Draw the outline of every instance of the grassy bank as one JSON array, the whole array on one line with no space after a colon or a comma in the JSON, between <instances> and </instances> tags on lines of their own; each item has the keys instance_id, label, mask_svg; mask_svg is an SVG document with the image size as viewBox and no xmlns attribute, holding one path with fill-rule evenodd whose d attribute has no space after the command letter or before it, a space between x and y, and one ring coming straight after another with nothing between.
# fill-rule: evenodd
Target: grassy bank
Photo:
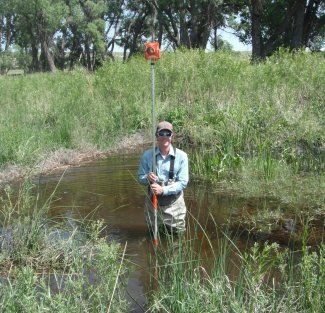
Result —
<instances>
[{"instance_id":1,"label":"grassy bank","mask_svg":"<svg viewBox=\"0 0 325 313\"><path fill-rule=\"evenodd\" d=\"M189 150L192 180L198 178L216 183L217 189L228 190L248 196L265 196L278 199L286 208L313 209L313 214L324 213L324 194L325 180L324 171L325 151L324 98L325 68L324 55L307 53L290 54L282 51L262 64L252 64L242 55L228 52L206 53L195 51L164 53L155 66L156 82L156 103L158 119L167 119L175 124L178 139L194 150ZM0 163L3 170L6 164L22 165L30 168L41 167L49 156L56 151L71 151L90 152L105 151L117 145L123 136L151 129L151 66L140 56L125 64L120 62L106 64L94 74L90 74L81 69L69 73L37 74L20 77L1 77L2 92L0 102ZM69 163L69 153L60 161Z\"/></svg>"},{"instance_id":2,"label":"grassy bank","mask_svg":"<svg viewBox=\"0 0 325 313\"><path fill-rule=\"evenodd\" d=\"M50 199L43 207L38 207L37 200L31 197L30 188L26 185L14 197L8 188L4 197L0 199L0 248L0 299L1 313L30 312L126 312L128 307L123 290L122 275L125 279L126 268L123 262L124 254L119 245L113 243L109 244L106 238L100 238L100 234L103 229L103 223L99 221L87 221L75 220L64 217L49 218L52 205ZM118 292L115 288L118 281Z\"/></svg>"}]
</instances>

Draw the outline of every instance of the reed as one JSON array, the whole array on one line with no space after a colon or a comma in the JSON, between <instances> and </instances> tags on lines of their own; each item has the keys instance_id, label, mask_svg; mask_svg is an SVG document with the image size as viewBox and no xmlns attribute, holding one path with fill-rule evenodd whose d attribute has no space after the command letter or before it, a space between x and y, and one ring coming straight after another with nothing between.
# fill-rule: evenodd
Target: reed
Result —
<instances>
[{"instance_id":1,"label":"reed","mask_svg":"<svg viewBox=\"0 0 325 313\"><path fill-rule=\"evenodd\" d=\"M150 305L152 312L251 312L322 312L325 308L322 298L325 286L324 257L325 245L321 244L316 251L312 251L305 244L300 253L281 247L277 244L256 244L248 245L246 250L241 252L236 245L236 238L219 229L219 237L217 241L210 240L205 232L201 239L186 236L178 241L168 241L167 247L158 257L158 269L159 275L158 286L153 290ZM212 265L207 263L207 256L201 254L198 246L203 239L208 241L214 256ZM200 235L198 230L194 236ZM204 230L204 226L200 227Z\"/></svg>"},{"instance_id":2,"label":"reed","mask_svg":"<svg viewBox=\"0 0 325 313\"><path fill-rule=\"evenodd\" d=\"M128 307L123 289L122 279L126 278L127 269L124 263L124 254L117 243L108 243L107 239L100 236L104 227L103 221L81 220L74 220L66 218L49 219L51 207L50 199L43 205L39 207L37 202L30 193L31 187L27 185L17 194L12 194L8 189L5 196L1 200L0 206L2 215L2 221L0 237L1 242L0 259L0 273L1 278L0 291L0 298L1 312L79 312L126 312ZM118 282L119 287L117 292L115 286Z\"/></svg>"}]
</instances>

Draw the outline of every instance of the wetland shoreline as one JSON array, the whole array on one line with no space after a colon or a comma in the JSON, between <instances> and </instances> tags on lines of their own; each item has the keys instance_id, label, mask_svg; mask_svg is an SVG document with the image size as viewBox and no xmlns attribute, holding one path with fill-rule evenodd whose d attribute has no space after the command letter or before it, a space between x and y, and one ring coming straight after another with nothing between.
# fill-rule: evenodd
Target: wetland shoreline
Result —
<instances>
[{"instance_id":1,"label":"wetland shoreline","mask_svg":"<svg viewBox=\"0 0 325 313\"><path fill-rule=\"evenodd\" d=\"M33 167L28 167L17 164L5 164L0 169L0 187L5 184L11 183L22 180L27 177L31 176L44 175L63 172L65 170L70 167L77 166L96 160L123 153L124 154L129 154L143 149L150 144L150 136L145 132L140 132L123 138L113 147L107 150L100 150L95 147L89 147L82 150L78 149L69 149L61 148L45 155L41 162L40 162Z\"/></svg>"},{"instance_id":2,"label":"wetland shoreline","mask_svg":"<svg viewBox=\"0 0 325 313\"><path fill-rule=\"evenodd\" d=\"M261 219L259 210L252 208L249 210L241 210L234 216L230 220L230 229L235 232L240 233L244 236L260 242L275 242L287 246L301 247L303 237L305 222L308 221L313 236L309 238L306 243L311 246L318 246L323 240L325 231L324 218L324 214L317 214L310 216L307 209L298 216L293 214L283 214L277 217L267 217L266 215ZM113 147L105 151L100 150L95 148L82 150L62 149L47 154L43 161L33 168L28 168L23 166L10 164L3 167L0 171L0 187L9 184L21 181L29 177L34 177L38 175L49 175L55 173L63 173L67 168L81 166L86 163L120 154L130 154L142 151L150 145L150 135L148 131L127 136L123 138Z\"/></svg>"}]
</instances>

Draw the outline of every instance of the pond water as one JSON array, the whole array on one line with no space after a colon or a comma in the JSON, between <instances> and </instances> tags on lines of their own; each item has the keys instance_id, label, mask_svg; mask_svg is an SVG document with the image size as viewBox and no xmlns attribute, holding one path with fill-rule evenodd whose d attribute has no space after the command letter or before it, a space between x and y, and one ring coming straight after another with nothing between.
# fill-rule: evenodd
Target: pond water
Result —
<instances>
[{"instance_id":1,"label":"pond water","mask_svg":"<svg viewBox=\"0 0 325 313\"><path fill-rule=\"evenodd\" d=\"M87 163L79 167L71 167L62 174L48 175L37 178L41 198L46 199L55 191L55 209L51 212L69 217L83 218L88 217L102 218L108 226L106 232L109 239L119 241L123 247L127 242L126 259L135 266L128 283L128 292L132 306L132 312L142 312L147 300L146 295L149 285L149 275L150 243L144 218L143 207L146 189L137 182L137 173L140 157L140 153L114 156ZM213 234L216 229L215 224L222 224L238 206L240 200L228 195L213 194L206 186L201 186L190 182L185 192L185 199L189 213L202 224L213 240L217 242L217 237ZM203 255L211 256L211 246L202 244ZM211 213L213 217L213 223L207 221ZM205 236L198 234L198 241ZM239 243L239 245L245 246L245 242Z\"/></svg>"}]
</instances>

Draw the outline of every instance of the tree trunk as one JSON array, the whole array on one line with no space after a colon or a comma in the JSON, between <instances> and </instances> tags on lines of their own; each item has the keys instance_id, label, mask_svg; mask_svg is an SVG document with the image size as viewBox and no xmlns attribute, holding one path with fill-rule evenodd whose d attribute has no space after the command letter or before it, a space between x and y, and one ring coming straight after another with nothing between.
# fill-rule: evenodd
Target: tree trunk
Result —
<instances>
[{"instance_id":1,"label":"tree trunk","mask_svg":"<svg viewBox=\"0 0 325 313\"><path fill-rule=\"evenodd\" d=\"M83 48L82 50L81 42L82 42L80 33L77 30L72 24L70 27L72 34L72 41L71 50L69 54L69 66L71 70L73 68L75 63L78 62L80 62L81 57L83 53Z\"/></svg>"},{"instance_id":2,"label":"tree trunk","mask_svg":"<svg viewBox=\"0 0 325 313\"><path fill-rule=\"evenodd\" d=\"M189 48L197 48L198 35L199 31L198 22L199 24L199 11L196 2L196 0L191 0L190 3L190 7L189 9L191 17L190 20L190 24L188 28L190 28L190 43Z\"/></svg>"},{"instance_id":3,"label":"tree trunk","mask_svg":"<svg viewBox=\"0 0 325 313\"><path fill-rule=\"evenodd\" d=\"M158 38L157 36L158 40L159 46L160 48L162 44L163 34L163 26L159 18L158 17L159 28L158 33Z\"/></svg>"},{"instance_id":4,"label":"tree trunk","mask_svg":"<svg viewBox=\"0 0 325 313\"><path fill-rule=\"evenodd\" d=\"M51 72L55 72L56 71L56 67L54 61L54 60L50 51L47 40L46 36L43 34L42 33L41 40L41 48L48 65Z\"/></svg>"},{"instance_id":5,"label":"tree trunk","mask_svg":"<svg viewBox=\"0 0 325 313\"><path fill-rule=\"evenodd\" d=\"M306 2L306 0L298 0L297 7L294 17L293 34L291 47L294 49L298 49L302 47L303 45L303 39L304 21Z\"/></svg>"},{"instance_id":6,"label":"tree trunk","mask_svg":"<svg viewBox=\"0 0 325 313\"><path fill-rule=\"evenodd\" d=\"M251 2L250 0L251 19L251 23L252 45L252 60L256 60L260 59L264 57L262 44L261 33L261 16L263 7L262 6L261 0L252 0Z\"/></svg>"},{"instance_id":7,"label":"tree trunk","mask_svg":"<svg viewBox=\"0 0 325 313\"><path fill-rule=\"evenodd\" d=\"M85 44L85 48L86 60L87 68L90 72L91 71L93 70L92 66L91 55L89 43L87 38L86 37Z\"/></svg>"},{"instance_id":8,"label":"tree trunk","mask_svg":"<svg viewBox=\"0 0 325 313\"><path fill-rule=\"evenodd\" d=\"M3 31L3 23L4 17L2 16L0 16L0 42L2 41ZM0 43L0 53L2 50L2 46Z\"/></svg>"},{"instance_id":9,"label":"tree trunk","mask_svg":"<svg viewBox=\"0 0 325 313\"><path fill-rule=\"evenodd\" d=\"M190 8L191 17L190 34L190 48L198 48L205 49L207 45L208 39L210 35L212 27L212 13L214 8L215 10L214 4L210 1L203 2L195 0L192 0Z\"/></svg>"},{"instance_id":10,"label":"tree trunk","mask_svg":"<svg viewBox=\"0 0 325 313\"><path fill-rule=\"evenodd\" d=\"M186 9L183 7L181 7L180 10L180 21L179 39L180 45L185 47L187 48L191 48L191 44L190 39L188 34L188 30L186 18Z\"/></svg>"},{"instance_id":11,"label":"tree trunk","mask_svg":"<svg viewBox=\"0 0 325 313\"><path fill-rule=\"evenodd\" d=\"M38 55L38 42L36 38L35 37L35 31L34 33L30 24L28 28L28 33L31 39L30 38L32 58L31 64L29 70L32 72L36 72L40 71L40 67Z\"/></svg>"},{"instance_id":12,"label":"tree trunk","mask_svg":"<svg viewBox=\"0 0 325 313\"><path fill-rule=\"evenodd\" d=\"M127 59L127 54L128 44L126 44L124 45L123 54L123 61L126 61Z\"/></svg>"},{"instance_id":13,"label":"tree trunk","mask_svg":"<svg viewBox=\"0 0 325 313\"><path fill-rule=\"evenodd\" d=\"M217 29L219 28L215 27L214 26L213 37L213 45L214 51L217 51L218 49L218 36Z\"/></svg>"},{"instance_id":14,"label":"tree trunk","mask_svg":"<svg viewBox=\"0 0 325 313\"><path fill-rule=\"evenodd\" d=\"M200 34L199 47L203 49L205 49L207 45L213 25L213 17L215 9L214 4L210 2L209 2L204 5L203 6L203 10L202 14L203 20L200 21Z\"/></svg>"},{"instance_id":15,"label":"tree trunk","mask_svg":"<svg viewBox=\"0 0 325 313\"><path fill-rule=\"evenodd\" d=\"M315 16L316 12L317 12L321 1L319 0L309 0L304 19L303 41L304 46L307 46L308 44L308 40L311 39L310 36L310 34Z\"/></svg>"},{"instance_id":16,"label":"tree trunk","mask_svg":"<svg viewBox=\"0 0 325 313\"><path fill-rule=\"evenodd\" d=\"M131 41L129 46L130 48L130 52L128 58L129 58L133 55L138 52L139 48L137 42L138 44L138 40L141 36L144 24L147 17L147 15L145 14L141 17L140 17L135 21L133 29L133 33L131 37Z\"/></svg>"},{"instance_id":17,"label":"tree trunk","mask_svg":"<svg viewBox=\"0 0 325 313\"><path fill-rule=\"evenodd\" d=\"M164 27L168 35L169 41L177 48L181 45L180 41L180 37L177 25L173 16L172 12L168 7L165 11L167 18L168 16L168 20L167 22L164 18L163 21ZM170 22L170 27L169 25Z\"/></svg>"},{"instance_id":18,"label":"tree trunk","mask_svg":"<svg viewBox=\"0 0 325 313\"><path fill-rule=\"evenodd\" d=\"M63 29L62 32L62 37L60 41L58 42L57 47L58 53L55 59L55 63L58 68L62 70L65 68L65 50L67 34L66 29Z\"/></svg>"},{"instance_id":19,"label":"tree trunk","mask_svg":"<svg viewBox=\"0 0 325 313\"><path fill-rule=\"evenodd\" d=\"M284 33L289 27L291 23L293 17L296 11L297 5L297 1L295 1L291 7L289 7L284 18L277 28L277 29L274 30L273 34L264 45L264 56L268 56L272 54L275 48L276 49L277 48L276 43L277 36Z\"/></svg>"},{"instance_id":20,"label":"tree trunk","mask_svg":"<svg viewBox=\"0 0 325 313\"><path fill-rule=\"evenodd\" d=\"M11 15L7 15L6 18L6 30L5 47L5 51L9 50L11 44L12 36L12 27L13 29L12 22L12 17Z\"/></svg>"},{"instance_id":21,"label":"tree trunk","mask_svg":"<svg viewBox=\"0 0 325 313\"><path fill-rule=\"evenodd\" d=\"M32 72L36 72L40 70L39 66L38 51L37 47L33 42L31 46L32 52L32 60L31 64L30 69Z\"/></svg>"},{"instance_id":22,"label":"tree trunk","mask_svg":"<svg viewBox=\"0 0 325 313\"><path fill-rule=\"evenodd\" d=\"M40 13L37 17L37 23L36 21L38 35L41 45L41 55L44 59L46 62L48 67L51 72L55 72L56 70L54 59L51 53L49 48L49 44L52 40L52 36L48 35L48 33L46 29L44 19L42 14Z\"/></svg>"}]
</instances>

